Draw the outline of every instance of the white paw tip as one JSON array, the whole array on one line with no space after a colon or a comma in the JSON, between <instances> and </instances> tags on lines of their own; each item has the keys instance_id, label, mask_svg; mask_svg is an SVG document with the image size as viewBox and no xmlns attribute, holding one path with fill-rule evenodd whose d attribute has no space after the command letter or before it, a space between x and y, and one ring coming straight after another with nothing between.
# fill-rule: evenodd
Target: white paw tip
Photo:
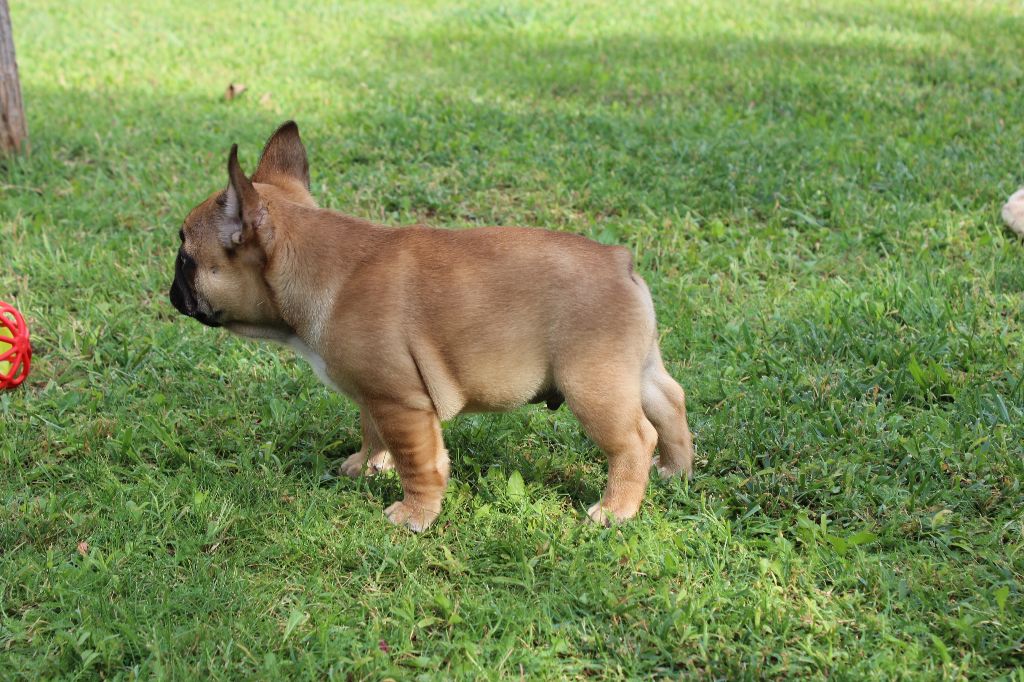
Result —
<instances>
[{"instance_id":1,"label":"white paw tip","mask_svg":"<svg viewBox=\"0 0 1024 682\"><path fill-rule=\"evenodd\" d=\"M606 526L610 526L611 522L611 517L602 506L598 503L591 506L588 510L587 515L590 521L598 525Z\"/></svg>"}]
</instances>

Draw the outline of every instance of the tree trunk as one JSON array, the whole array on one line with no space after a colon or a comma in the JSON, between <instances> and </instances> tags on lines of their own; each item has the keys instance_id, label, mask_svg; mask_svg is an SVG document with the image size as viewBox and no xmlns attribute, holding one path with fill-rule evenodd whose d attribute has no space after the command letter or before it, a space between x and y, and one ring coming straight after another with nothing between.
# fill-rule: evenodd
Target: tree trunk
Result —
<instances>
[{"instance_id":1,"label":"tree trunk","mask_svg":"<svg viewBox=\"0 0 1024 682\"><path fill-rule=\"evenodd\" d=\"M8 5L7 0L0 0L0 153L18 151L27 146L27 126L23 108Z\"/></svg>"}]
</instances>

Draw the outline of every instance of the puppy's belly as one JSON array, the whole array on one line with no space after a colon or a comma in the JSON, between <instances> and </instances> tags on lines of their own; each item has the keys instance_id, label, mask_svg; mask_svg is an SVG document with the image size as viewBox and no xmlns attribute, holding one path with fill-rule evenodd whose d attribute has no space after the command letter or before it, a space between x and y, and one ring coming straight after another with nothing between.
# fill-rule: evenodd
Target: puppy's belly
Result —
<instances>
[{"instance_id":1,"label":"puppy's belly","mask_svg":"<svg viewBox=\"0 0 1024 682\"><path fill-rule=\"evenodd\" d=\"M474 377L466 383L464 390L465 402L461 412L502 412L511 410L532 402L537 402L547 398L548 394L557 394L549 378L549 373L538 367L525 368L521 367L501 372L488 372Z\"/></svg>"},{"instance_id":2,"label":"puppy's belly","mask_svg":"<svg viewBox=\"0 0 1024 682\"><path fill-rule=\"evenodd\" d=\"M550 372L544 369L543 363L511 364L493 360L471 368L463 368L461 382L437 362L437 355L422 350L416 354L416 362L436 411L443 421L465 412L502 412L512 410L529 403L547 402L553 410L564 400L550 379ZM290 336L285 343L306 361L323 384L334 391L353 396L351 387L341 386L328 375L325 359L298 337Z\"/></svg>"},{"instance_id":3,"label":"puppy's belly","mask_svg":"<svg viewBox=\"0 0 1024 682\"><path fill-rule=\"evenodd\" d=\"M520 407L545 392L552 386L551 373L547 359L539 349L523 343L518 353L503 353L480 347L461 348L459 353L446 358L438 345L423 342L413 352L417 368L439 416L443 421L463 412L502 412Z\"/></svg>"},{"instance_id":4,"label":"puppy's belly","mask_svg":"<svg viewBox=\"0 0 1024 682\"><path fill-rule=\"evenodd\" d=\"M519 395L499 396L483 396L475 400L469 400L459 412L466 413L499 412L504 412L512 410L522 406L532 401L530 395L524 396L520 393Z\"/></svg>"}]
</instances>

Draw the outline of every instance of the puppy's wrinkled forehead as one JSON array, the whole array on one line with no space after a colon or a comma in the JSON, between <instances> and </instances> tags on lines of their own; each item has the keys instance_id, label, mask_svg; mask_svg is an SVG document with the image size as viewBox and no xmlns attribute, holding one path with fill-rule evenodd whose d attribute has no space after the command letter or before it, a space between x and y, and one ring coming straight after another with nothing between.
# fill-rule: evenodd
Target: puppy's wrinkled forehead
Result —
<instances>
[{"instance_id":1,"label":"puppy's wrinkled forehead","mask_svg":"<svg viewBox=\"0 0 1024 682\"><path fill-rule=\"evenodd\" d=\"M190 211L184 220L183 233L186 238L203 239L217 235L218 227L223 220L225 213L225 190L219 190L210 194L205 200Z\"/></svg>"}]
</instances>

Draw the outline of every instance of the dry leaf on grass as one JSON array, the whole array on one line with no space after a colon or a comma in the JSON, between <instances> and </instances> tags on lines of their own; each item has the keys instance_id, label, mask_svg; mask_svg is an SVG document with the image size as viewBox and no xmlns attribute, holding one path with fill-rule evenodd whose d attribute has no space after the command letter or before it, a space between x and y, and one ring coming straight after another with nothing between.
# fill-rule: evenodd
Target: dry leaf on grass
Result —
<instances>
[{"instance_id":1,"label":"dry leaf on grass","mask_svg":"<svg viewBox=\"0 0 1024 682\"><path fill-rule=\"evenodd\" d=\"M226 101L230 101L239 97L246 89L246 85L239 83L230 83L225 91L224 97Z\"/></svg>"}]
</instances>

